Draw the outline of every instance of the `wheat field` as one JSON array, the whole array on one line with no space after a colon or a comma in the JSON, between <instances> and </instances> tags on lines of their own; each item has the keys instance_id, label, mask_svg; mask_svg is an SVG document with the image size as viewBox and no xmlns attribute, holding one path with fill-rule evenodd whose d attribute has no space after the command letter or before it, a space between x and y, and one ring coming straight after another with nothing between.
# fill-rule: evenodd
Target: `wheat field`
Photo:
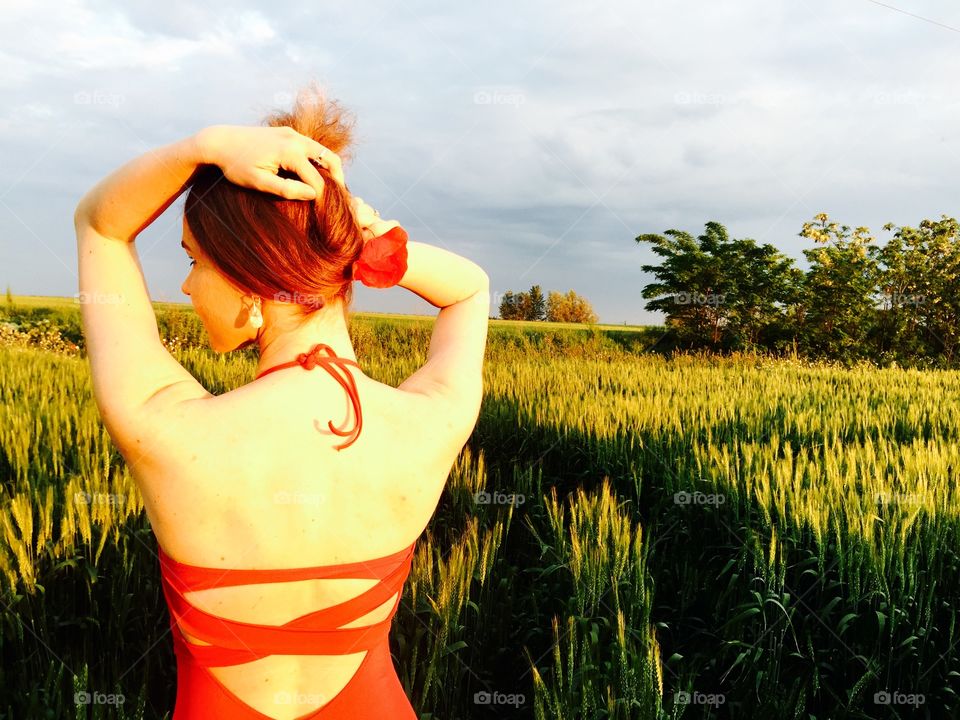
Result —
<instances>
[{"instance_id":1,"label":"wheat field","mask_svg":"<svg viewBox=\"0 0 960 720\"><path fill-rule=\"evenodd\" d=\"M601 329L586 333L492 326L485 369L485 395L477 427L454 466L436 514L420 541L390 639L399 676L421 718L851 718L956 716L960 658L955 644L960 498L955 488L960 420L960 373L836 367L754 357L657 356L626 347ZM156 561L156 547L136 486L99 420L83 355L10 342L0 345L0 645L0 718L170 718L174 697L175 667ZM363 372L395 386L424 360L430 325L364 317L353 322L351 332ZM167 318L171 352L212 392L220 394L253 379L255 363L249 354L218 356L198 346L191 320Z\"/></svg>"}]
</instances>

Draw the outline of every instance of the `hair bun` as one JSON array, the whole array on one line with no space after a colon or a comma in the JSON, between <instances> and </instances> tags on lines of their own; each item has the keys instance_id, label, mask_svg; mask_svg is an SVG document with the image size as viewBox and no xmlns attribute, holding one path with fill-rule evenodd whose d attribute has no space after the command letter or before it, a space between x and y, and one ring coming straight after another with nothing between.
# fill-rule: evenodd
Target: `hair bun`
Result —
<instances>
[{"instance_id":1,"label":"hair bun","mask_svg":"<svg viewBox=\"0 0 960 720\"><path fill-rule=\"evenodd\" d=\"M291 110L278 110L270 113L263 121L265 125L272 127L291 127L299 133L316 141L339 155L344 160L349 158L353 135L353 127L356 121L355 116L349 111L342 107L338 101L329 98L317 81L310 81L307 86L300 89Z\"/></svg>"}]
</instances>

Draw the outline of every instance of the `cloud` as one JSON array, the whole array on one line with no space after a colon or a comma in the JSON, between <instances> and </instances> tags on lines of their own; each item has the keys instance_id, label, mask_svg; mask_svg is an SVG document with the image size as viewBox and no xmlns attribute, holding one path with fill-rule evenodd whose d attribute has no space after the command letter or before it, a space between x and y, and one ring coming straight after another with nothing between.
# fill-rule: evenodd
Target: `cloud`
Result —
<instances>
[{"instance_id":1,"label":"cloud","mask_svg":"<svg viewBox=\"0 0 960 720\"><path fill-rule=\"evenodd\" d=\"M642 264L656 261L633 237L674 227L699 235L708 219L725 223L733 236L773 243L802 262L799 227L816 212L826 211L848 225L912 224L953 211L952 176L960 150L951 130L960 119L954 82L957 33L879 5L806 0L787 4L746 0L713 4L683 0L622 1L593 6L542 1L453 5L426 0L361 0L342 13L311 3L269 9L249 1L215 6L71 0L50 11L38 3L15 3L0 18L1 150L5 159L0 198L62 257L75 266L69 226L70 202L116 166L143 151L217 122L254 123L314 78L357 115L355 160L347 169L350 188L408 226L412 237L460 252L486 267L496 289L573 289L589 298L605 322L650 320L639 299ZM60 263L10 251L9 242L34 241L0 205L0 235L13 277L38 276L36 291L71 295L73 280ZM178 273L160 223L145 234L156 245L144 262L151 290L180 300ZM430 311L417 297L357 289L357 308ZM912 3L909 11L960 29L960 10L926 0ZM63 198L63 209L51 213L51 195Z\"/></svg>"},{"instance_id":2,"label":"cloud","mask_svg":"<svg viewBox=\"0 0 960 720\"><path fill-rule=\"evenodd\" d=\"M163 11L164 22L147 28L139 26L123 11L114 7L91 7L79 2L66 2L58 6L56 13L45 12L42 18L36 17L37 8L26 4L12 7L4 19L4 59L11 61L0 74L0 87L21 87L43 76L76 77L81 74L98 71L177 70L186 62L194 58L235 56L247 48L270 43L276 39L276 33L269 20L256 10L246 10L217 17L189 8L174 8L167 14L168 6L155 6ZM12 32L15 27L23 28L22 32Z\"/></svg>"}]
</instances>

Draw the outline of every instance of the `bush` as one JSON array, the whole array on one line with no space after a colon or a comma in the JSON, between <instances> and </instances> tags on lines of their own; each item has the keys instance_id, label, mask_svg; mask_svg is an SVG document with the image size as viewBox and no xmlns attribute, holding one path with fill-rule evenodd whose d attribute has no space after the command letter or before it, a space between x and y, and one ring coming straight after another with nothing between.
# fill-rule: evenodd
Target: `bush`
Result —
<instances>
[{"instance_id":1,"label":"bush","mask_svg":"<svg viewBox=\"0 0 960 720\"><path fill-rule=\"evenodd\" d=\"M59 329L52 324L50 320L44 319L27 326L20 326L14 323L6 322L0 323L0 344L25 347L32 347L70 355L80 356L82 350L77 344L64 337Z\"/></svg>"}]
</instances>

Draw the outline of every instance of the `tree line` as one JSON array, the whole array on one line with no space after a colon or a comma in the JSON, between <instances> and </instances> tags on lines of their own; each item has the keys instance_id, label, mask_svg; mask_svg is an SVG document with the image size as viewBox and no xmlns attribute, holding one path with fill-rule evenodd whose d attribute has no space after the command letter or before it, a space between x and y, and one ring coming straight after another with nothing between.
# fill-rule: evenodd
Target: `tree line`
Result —
<instances>
[{"instance_id":1,"label":"tree line","mask_svg":"<svg viewBox=\"0 0 960 720\"><path fill-rule=\"evenodd\" d=\"M648 243L663 262L641 267L656 279L642 289L646 309L665 312L667 331L663 339L666 345L719 351L761 350L850 363L864 359L882 365L953 367L957 364L960 306L960 228L956 219L944 215L938 220L925 219L916 227L883 225L893 237L880 245L867 227L840 225L823 212L804 224L799 235L816 243L815 248L802 250L810 265L805 272L794 266L793 261L769 244L759 245L752 239L731 239L725 226L711 220L697 239L678 229L635 237L636 243Z\"/></svg>"},{"instance_id":2,"label":"tree line","mask_svg":"<svg viewBox=\"0 0 960 720\"><path fill-rule=\"evenodd\" d=\"M499 306L499 319L538 321L582 323L596 323L598 319L588 301L571 290L564 294L551 290L545 300L540 285L533 285L529 291L516 293L509 291L504 293Z\"/></svg>"}]
</instances>

